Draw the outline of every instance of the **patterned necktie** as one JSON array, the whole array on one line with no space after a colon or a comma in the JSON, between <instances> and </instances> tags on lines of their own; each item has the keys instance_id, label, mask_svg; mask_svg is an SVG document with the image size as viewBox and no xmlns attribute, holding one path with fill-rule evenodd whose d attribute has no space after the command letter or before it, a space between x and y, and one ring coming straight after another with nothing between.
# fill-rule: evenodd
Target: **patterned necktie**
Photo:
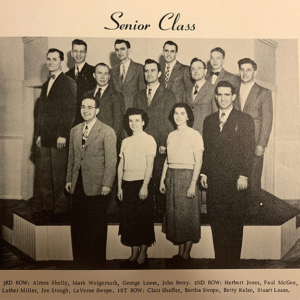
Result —
<instances>
[{"instance_id":1,"label":"patterned necktie","mask_svg":"<svg viewBox=\"0 0 300 300\"><path fill-rule=\"evenodd\" d=\"M95 96L96 99L100 99L101 98L101 94L102 88L99 88Z\"/></svg>"},{"instance_id":2,"label":"patterned necktie","mask_svg":"<svg viewBox=\"0 0 300 300\"><path fill-rule=\"evenodd\" d=\"M225 123L225 115L224 111L221 115L219 123L220 130L221 132L223 128Z\"/></svg>"},{"instance_id":3,"label":"patterned necktie","mask_svg":"<svg viewBox=\"0 0 300 300\"><path fill-rule=\"evenodd\" d=\"M148 103L148 106L150 106L151 102L151 97L152 99L151 94L152 89L148 89L147 99Z\"/></svg>"},{"instance_id":4,"label":"patterned necktie","mask_svg":"<svg viewBox=\"0 0 300 300\"><path fill-rule=\"evenodd\" d=\"M168 64L167 67L165 74L165 86L166 88L169 80L170 74L170 67Z\"/></svg>"},{"instance_id":5,"label":"patterned necktie","mask_svg":"<svg viewBox=\"0 0 300 300\"><path fill-rule=\"evenodd\" d=\"M196 95L199 91L198 90L199 86L196 84L195 86L194 95Z\"/></svg>"},{"instance_id":6,"label":"patterned necktie","mask_svg":"<svg viewBox=\"0 0 300 300\"><path fill-rule=\"evenodd\" d=\"M84 148L86 139L87 139L88 135L88 126L86 125L85 129L82 136L82 148Z\"/></svg>"},{"instance_id":7,"label":"patterned necktie","mask_svg":"<svg viewBox=\"0 0 300 300\"><path fill-rule=\"evenodd\" d=\"M75 71L76 69L75 74L75 79L77 82L77 80L79 73L79 69L77 65L76 67Z\"/></svg>"},{"instance_id":8,"label":"patterned necktie","mask_svg":"<svg viewBox=\"0 0 300 300\"><path fill-rule=\"evenodd\" d=\"M125 67L122 63L122 68L121 81L123 85L124 83L126 74Z\"/></svg>"}]
</instances>

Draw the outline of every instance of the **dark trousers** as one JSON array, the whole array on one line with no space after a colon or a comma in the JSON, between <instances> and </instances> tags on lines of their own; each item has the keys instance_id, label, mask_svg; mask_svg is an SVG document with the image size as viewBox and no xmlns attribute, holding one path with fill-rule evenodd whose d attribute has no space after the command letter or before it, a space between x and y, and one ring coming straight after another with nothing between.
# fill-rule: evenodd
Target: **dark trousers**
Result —
<instances>
[{"instance_id":1,"label":"dark trousers","mask_svg":"<svg viewBox=\"0 0 300 300\"><path fill-rule=\"evenodd\" d=\"M41 154L40 167L40 188L42 196L42 210L47 211L53 211L56 213L63 213L69 211L69 198L65 195L64 191L66 179L68 152L66 148L60 151L56 148L45 148L43 147L39 149Z\"/></svg>"},{"instance_id":2,"label":"dark trousers","mask_svg":"<svg viewBox=\"0 0 300 300\"><path fill-rule=\"evenodd\" d=\"M255 155L253 163L252 171L251 176L251 192L253 196L259 196L261 188L261 179L262 175L263 165L264 156L257 156Z\"/></svg>"},{"instance_id":3,"label":"dark trousers","mask_svg":"<svg viewBox=\"0 0 300 300\"><path fill-rule=\"evenodd\" d=\"M74 192L72 196L71 209L71 230L73 253L73 262L92 267L96 267L101 265L105 262L106 258L107 228L107 201L108 196L97 195L95 196L89 196L85 195L83 188L81 171L80 171Z\"/></svg>"}]
</instances>

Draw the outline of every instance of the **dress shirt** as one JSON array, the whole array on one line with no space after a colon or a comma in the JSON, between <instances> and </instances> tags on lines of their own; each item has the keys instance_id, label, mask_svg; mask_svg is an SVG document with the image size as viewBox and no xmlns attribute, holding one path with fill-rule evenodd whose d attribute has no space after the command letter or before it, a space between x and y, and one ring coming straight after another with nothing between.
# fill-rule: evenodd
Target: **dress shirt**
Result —
<instances>
[{"instance_id":1,"label":"dress shirt","mask_svg":"<svg viewBox=\"0 0 300 300\"><path fill-rule=\"evenodd\" d=\"M204 80L200 82L195 82L195 84L192 92L193 94L192 93L193 97L193 101L195 101L195 99L200 90L204 84L206 80ZM194 94L195 90L195 86L198 85L198 93L196 94Z\"/></svg>"},{"instance_id":2,"label":"dress shirt","mask_svg":"<svg viewBox=\"0 0 300 300\"><path fill-rule=\"evenodd\" d=\"M94 125L97 120L97 117L96 117L88 124L85 122L85 125L84 123L82 134L86 133L85 132L86 125L87 126L88 126L87 137L90 133L90 132L92 129Z\"/></svg>"},{"instance_id":3,"label":"dress shirt","mask_svg":"<svg viewBox=\"0 0 300 300\"><path fill-rule=\"evenodd\" d=\"M249 94L251 89L255 83L255 81L251 81L253 82L247 84L241 83L240 90L240 95L239 95L240 97L241 111L243 111L245 103Z\"/></svg>"},{"instance_id":4,"label":"dress shirt","mask_svg":"<svg viewBox=\"0 0 300 300\"><path fill-rule=\"evenodd\" d=\"M167 71L167 67L169 66L169 78L170 78L172 71L177 61L177 60L172 61L174 62L168 63L166 61L165 72Z\"/></svg>"},{"instance_id":5,"label":"dress shirt","mask_svg":"<svg viewBox=\"0 0 300 300\"><path fill-rule=\"evenodd\" d=\"M148 98L148 94L150 88L151 90L151 102L160 84L157 80L157 82L147 85L147 87L146 94Z\"/></svg>"},{"instance_id":6,"label":"dress shirt","mask_svg":"<svg viewBox=\"0 0 300 300\"><path fill-rule=\"evenodd\" d=\"M80 73L85 64L85 62L78 64L75 63L75 68L74 71L76 76L76 70L78 66L79 72Z\"/></svg>"},{"instance_id":7,"label":"dress shirt","mask_svg":"<svg viewBox=\"0 0 300 300\"><path fill-rule=\"evenodd\" d=\"M222 113L225 113L225 116L223 116L224 124L225 124L227 120L229 115L231 112L233 108L233 106L230 107L225 110L221 110L220 108L219 113L219 120L221 117Z\"/></svg>"},{"instance_id":8,"label":"dress shirt","mask_svg":"<svg viewBox=\"0 0 300 300\"><path fill-rule=\"evenodd\" d=\"M108 86L108 84L104 86L101 86L97 85L97 88L94 93L94 97L95 97L99 89L101 88L101 97L100 97L101 99L105 91Z\"/></svg>"},{"instance_id":9,"label":"dress shirt","mask_svg":"<svg viewBox=\"0 0 300 300\"><path fill-rule=\"evenodd\" d=\"M47 97L49 93L54 82L60 74L61 72L62 74L62 71L58 71L58 72L54 74L50 74L52 75L50 76L55 75L55 79L51 78L50 79L48 84L47 93Z\"/></svg>"},{"instance_id":10,"label":"dress shirt","mask_svg":"<svg viewBox=\"0 0 300 300\"><path fill-rule=\"evenodd\" d=\"M217 75L213 75L211 78L211 83L214 84L215 84L216 81L218 77ZM216 72L221 72L222 68L215 70L211 70L215 73Z\"/></svg>"},{"instance_id":11,"label":"dress shirt","mask_svg":"<svg viewBox=\"0 0 300 300\"><path fill-rule=\"evenodd\" d=\"M124 65L121 61L120 66L120 74L124 73L123 72L123 65L125 68L125 78L126 78L130 64L131 60L132 59L128 59L128 60Z\"/></svg>"}]
</instances>

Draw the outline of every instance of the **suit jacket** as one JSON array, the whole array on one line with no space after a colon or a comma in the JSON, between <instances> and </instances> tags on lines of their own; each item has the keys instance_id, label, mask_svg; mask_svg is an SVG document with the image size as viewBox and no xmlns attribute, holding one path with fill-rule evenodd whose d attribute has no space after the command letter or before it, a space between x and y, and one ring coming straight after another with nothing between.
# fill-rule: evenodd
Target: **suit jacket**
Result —
<instances>
[{"instance_id":1,"label":"suit jacket","mask_svg":"<svg viewBox=\"0 0 300 300\"><path fill-rule=\"evenodd\" d=\"M228 72L223 68L222 69L220 72L220 73L215 82L214 87L216 87L219 82L222 81L227 81L231 83L235 88L236 92L238 90L240 83L240 81L238 77L233 74ZM211 83L211 74L207 74L205 79Z\"/></svg>"},{"instance_id":2,"label":"suit jacket","mask_svg":"<svg viewBox=\"0 0 300 300\"><path fill-rule=\"evenodd\" d=\"M123 121L125 106L122 94L117 92L114 92L111 86L109 84L104 93L100 99L96 99L99 101L99 112L97 117L100 121L113 128L115 131L117 138L120 138L123 127ZM85 93L83 97L87 97L94 98L94 94L97 87L92 90Z\"/></svg>"},{"instance_id":3,"label":"suit jacket","mask_svg":"<svg viewBox=\"0 0 300 300\"><path fill-rule=\"evenodd\" d=\"M97 120L89 134L83 149L82 146L82 134L85 123L82 123L72 128L70 138L68 164L66 182L71 182L71 193L73 193L75 188L80 168L81 168L84 193L88 196L92 196L99 195L102 190L102 186L112 187L116 172L117 155L116 150L116 136L114 130L107 125Z\"/></svg>"},{"instance_id":4,"label":"suit jacket","mask_svg":"<svg viewBox=\"0 0 300 300\"><path fill-rule=\"evenodd\" d=\"M240 175L250 178L255 151L254 122L250 115L241 112L233 109L227 119L222 131L220 131L219 124L219 111L205 118L203 129L204 150L203 157L203 163L201 173L206 175L208 179L208 190L210 186L209 180L212 180L216 182L228 182L236 181Z\"/></svg>"},{"instance_id":5,"label":"suit jacket","mask_svg":"<svg viewBox=\"0 0 300 300\"><path fill-rule=\"evenodd\" d=\"M110 83L114 90L114 91L122 93L125 105L125 110L133 106L133 99L135 94L142 90L146 87L144 79L143 65L136 63L131 60L125 79L124 84L122 84L120 76L120 66L119 64L115 66L111 69L111 74Z\"/></svg>"},{"instance_id":6,"label":"suit jacket","mask_svg":"<svg viewBox=\"0 0 300 300\"><path fill-rule=\"evenodd\" d=\"M70 130L74 120L76 112L76 95L77 89L75 81L64 74L64 73L60 73L54 82L47 97L47 92L49 81L48 79L43 85L41 93L39 108L37 112L37 116L38 122L36 132L37 137L41 136L42 147L57 147L57 141L58 137L63 137L69 140Z\"/></svg>"},{"instance_id":7,"label":"suit jacket","mask_svg":"<svg viewBox=\"0 0 300 300\"><path fill-rule=\"evenodd\" d=\"M169 120L168 117L172 108L176 102L175 94L169 90L165 88L160 84L153 97L150 106L148 106L147 95L147 89L142 90L142 91L135 95L133 105L133 107L143 109L148 114L149 118L149 122L148 126L145 130L145 132L151 135L155 140L158 147L162 146L166 147L166 141L169 133L174 130L172 124Z\"/></svg>"},{"instance_id":8,"label":"suit jacket","mask_svg":"<svg viewBox=\"0 0 300 300\"><path fill-rule=\"evenodd\" d=\"M183 102L189 104L193 111L194 115L194 124L193 128L201 133L202 136L203 130L203 122L206 117L214 112L218 111L215 100L214 95L215 95L214 90L214 86L207 81L203 85L196 96L193 102L193 92L194 86L190 87L189 91L184 93L184 98Z\"/></svg>"},{"instance_id":9,"label":"suit jacket","mask_svg":"<svg viewBox=\"0 0 300 300\"><path fill-rule=\"evenodd\" d=\"M81 71L78 76L76 83L77 83L77 91L78 101L81 101L81 97L87 92L94 88L96 84L96 82L93 76L94 70L94 66L88 65L90 64L85 63ZM67 72L65 74L71 78L75 80L75 66L72 68Z\"/></svg>"},{"instance_id":10,"label":"suit jacket","mask_svg":"<svg viewBox=\"0 0 300 300\"><path fill-rule=\"evenodd\" d=\"M167 86L167 89L171 90L174 94L175 94L177 103L182 102L183 102L184 96L184 92L188 91L193 85L193 83L190 76L189 67L180 63L177 60L171 72ZM161 84L165 87L165 68L166 66L165 62L161 64L161 68L162 74L160 80Z\"/></svg>"},{"instance_id":11,"label":"suit jacket","mask_svg":"<svg viewBox=\"0 0 300 300\"><path fill-rule=\"evenodd\" d=\"M255 83L251 89L245 103L243 110L247 114L251 115L254 120L255 126L255 137L256 145L260 145L266 147L268 143L269 138L272 128L273 112L272 95L270 90L263 87ZM241 110L241 105L238 90L237 97L234 103L236 109Z\"/></svg>"}]
</instances>

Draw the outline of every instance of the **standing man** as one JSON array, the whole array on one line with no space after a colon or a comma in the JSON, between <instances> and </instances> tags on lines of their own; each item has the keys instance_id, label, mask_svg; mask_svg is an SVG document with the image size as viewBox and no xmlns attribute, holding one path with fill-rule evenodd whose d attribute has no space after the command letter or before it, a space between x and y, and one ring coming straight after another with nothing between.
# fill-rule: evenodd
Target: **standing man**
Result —
<instances>
[{"instance_id":1,"label":"standing man","mask_svg":"<svg viewBox=\"0 0 300 300\"><path fill-rule=\"evenodd\" d=\"M189 104L193 111L195 121L193 127L195 130L199 131L202 136L203 133L203 122L206 117L214 112L216 112L218 109L215 102L214 93L214 86L205 79L206 71L207 73L206 64L202 60L197 58L193 58L190 64L190 70L191 76L194 81L194 85L186 92L184 94L184 102Z\"/></svg>"},{"instance_id":2,"label":"standing man","mask_svg":"<svg viewBox=\"0 0 300 300\"><path fill-rule=\"evenodd\" d=\"M84 93L94 88L95 84L95 80L93 76L94 67L86 63L85 61L87 54L87 45L84 41L79 39L75 39L72 43L72 48L71 55L74 59L76 65L65 74L75 80L77 84L77 106L76 117L74 122L74 126L84 121L83 120L81 115L80 110L81 99Z\"/></svg>"},{"instance_id":3,"label":"standing man","mask_svg":"<svg viewBox=\"0 0 300 300\"><path fill-rule=\"evenodd\" d=\"M212 84L213 84L215 88L219 82L222 81L227 81L231 83L234 87L237 92L239 85L239 80L237 76L228 72L223 68L223 64L225 57L225 52L222 48L218 47L215 48L210 51L210 62L212 69L211 73L206 75L206 79Z\"/></svg>"},{"instance_id":4,"label":"standing man","mask_svg":"<svg viewBox=\"0 0 300 300\"><path fill-rule=\"evenodd\" d=\"M160 180L161 174L166 156L166 141L169 133L174 129L168 118L170 112L176 101L175 97L173 92L167 89L161 84L159 82L159 78L161 75L160 65L155 61L151 59L147 59L145 62L144 69L145 79L147 83L147 88L136 94L134 98L133 107L136 108L143 109L149 115L149 123L145 131L147 133L153 136L157 145L157 153L155 157L154 163L153 180L155 188L155 195L156 213L158 218L162 217L165 205L165 195L161 194L159 190Z\"/></svg>"},{"instance_id":5,"label":"standing man","mask_svg":"<svg viewBox=\"0 0 300 300\"><path fill-rule=\"evenodd\" d=\"M124 99L125 105L125 112L128 108L133 106L133 101L134 95L145 88L145 85L143 71L143 67L141 64L133 62L129 57L131 50L131 46L129 42L124 40L117 39L114 46L115 48L115 52L120 61L120 65L114 66L111 70L111 81L113 89L118 92L122 93Z\"/></svg>"},{"instance_id":6,"label":"standing man","mask_svg":"<svg viewBox=\"0 0 300 300\"><path fill-rule=\"evenodd\" d=\"M272 96L271 91L255 83L254 78L257 73L257 64L252 60L248 58L245 58L238 61L240 77L242 82L240 84L238 100L236 104L236 108L252 116L255 126L255 138L256 146L254 163L251 178L251 189L254 201L258 204L261 187L261 180L265 147L267 147L268 142L272 128L273 111Z\"/></svg>"},{"instance_id":7,"label":"standing man","mask_svg":"<svg viewBox=\"0 0 300 300\"><path fill-rule=\"evenodd\" d=\"M110 127L98 120L96 116L99 112L99 107L98 102L94 99L87 98L82 101L81 108L81 113L85 122L77 125L71 130L67 173L66 182L66 189L72 194L71 217L71 231L73 251L73 257L75 264L85 269L96 268L94 269L102 268L105 262L106 258L107 224L107 206L108 196L112 187L116 172L117 153L116 152L116 136L114 130Z\"/></svg>"},{"instance_id":8,"label":"standing man","mask_svg":"<svg viewBox=\"0 0 300 300\"><path fill-rule=\"evenodd\" d=\"M238 268L239 266L242 245L243 229L243 225L247 208L247 203L248 199L247 190L251 176L255 144L254 131L254 121L249 115L233 109L233 103L236 97L235 90L232 84L226 81L220 81L215 90L219 107L219 111L207 117L204 122L203 133L204 146L203 161L201 172L201 183L204 188L207 188L207 208L208 218L211 226L215 255L215 259L209 266L209 268Z\"/></svg>"},{"instance_id":9,"label":"standing man","mask_svg":"<svg viewBox=\"0 0 300 300\"><path fill-rule=\"evenodd\" d=\"M104 63L99 63L95 66L93 75L96 81L97 85L93 89L89 91L84 94L84 98L94 98L98 101L99 105L99 112L97 115L97 117L100 121L113 128L117 137L119 147L120 146L121 140L121 134L123 127L123 118L125 111L125 107L123 97L121 93L113 91L110 83L109 85L110 75L110 68Z\"/></svg>"},{"instance_id":10,"label":"standing man","mask_svg":"<svg viewBox=\"0 0 300 300\"><path fill-rule=\"evenodd\" d=\"M62 63L64 59L64 53L56 48L50 48L47 54L47 67L50 73L50 79L45 82L42 87L40 108L38 112L37 136L36 143L40 148L41 158L40 186L42 198L42 205L41 209L46 218L50 213L63 214L69 211L69 204L68 197L65 196L64 191L67 163L67 149L70 131L75 117L76 109L76 82L67 76L62 71Z\"/></svg>"},{"instance_id":11,"label":"standing man","mask_svg":"<svg viewBox=\"0 0 300 300\"><path fill-rule=\"evenodd\" d=\"M178 52L178 45L172 41L166 41L163 47L163 53L164 61L161 66L162 74L161 78L161 82L164 86L166 88L170 90L175 94L176 98L176 102L183 102L184 92L189 90L193 85L191 80L188 66L183 65L176 60L176 56Z\"/></svg>"}]
</instances>

